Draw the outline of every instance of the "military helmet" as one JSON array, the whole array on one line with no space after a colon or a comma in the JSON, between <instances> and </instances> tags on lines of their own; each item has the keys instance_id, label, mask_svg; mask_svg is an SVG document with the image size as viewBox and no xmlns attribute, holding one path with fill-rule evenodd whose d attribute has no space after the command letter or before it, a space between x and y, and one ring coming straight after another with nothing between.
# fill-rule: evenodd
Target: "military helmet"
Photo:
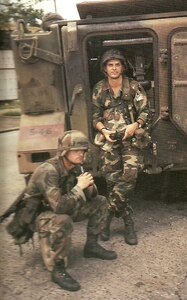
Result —
<instances>
[{"instance_id":1,"label":"military helmet","mask_svg":"<svg viewBox=\"0 0 187 300\"><path fill-rule=\"evenodd\" d=\"M107 62L110 60L115 59L119 59L124 66L126 67L126 62L124 57L120 51L115 49L111 49L111 50L106 51L103 55L101 59L100 67L102 72L104 72L104 67L105 67Z\"/></svg>"},{"instance_id":2,"label":"military helmet","mask_svg":"<svg viewBox=\"0 0 187 300\"><path fill-rule=\"evenodd\" d=\"M81 132L77 130L69 130L71 131L66 131L62 137L58 139L57 155L60 157L63 157L68 151L73 150L83 150L87 151L89 147L89 143L87 137Z\"/></svg>"},{"instance_id":3,"label":"military helmet","mask_svg":"<svg viewBox=\"0 0 187 300\"><path fill-rule=\"evenodd\" d=\"M54 23L55 23L55 21L63 20L63 18L60 14L51 12L47 13L43 16L42 21L42 22L41 26L44 31L50 31L50 25Z\"/></svg>"}]
</instances>

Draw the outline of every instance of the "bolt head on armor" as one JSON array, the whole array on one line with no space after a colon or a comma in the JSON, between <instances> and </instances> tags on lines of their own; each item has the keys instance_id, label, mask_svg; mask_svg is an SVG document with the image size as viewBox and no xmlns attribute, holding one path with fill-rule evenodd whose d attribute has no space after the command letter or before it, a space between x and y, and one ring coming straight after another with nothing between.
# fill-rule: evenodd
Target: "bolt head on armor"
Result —
<instances>
[{"instance_id":1,"label":"bolt head on armor","mask_svg":"<svg viewBox=\"0 0 187 300\"><path fill-rule=\"evenodd\" d=\"M109 60L118 59L120 60L124 67L126 67L126 62L124 57L120 51L118 50L112 49L107 51L103 54L103 55L101 59L100 67L102 72L104 72L104 68L106 65L106 64Z\"/></svg>"},{"instance_id":2,"label":"bolt head on armor","mask_svg":"<svg viewBox=\"0 0 187 300\"><path fill-rule=\"evenodd\" d=\"M60 157L63 157L68 151L73 150L83 150L87 151L89 147L89 143L87 137L81 132L77 130L69 130L71 131L66 131L62 137L58 139L57 155Z\"/></svg>"}]
</instances>

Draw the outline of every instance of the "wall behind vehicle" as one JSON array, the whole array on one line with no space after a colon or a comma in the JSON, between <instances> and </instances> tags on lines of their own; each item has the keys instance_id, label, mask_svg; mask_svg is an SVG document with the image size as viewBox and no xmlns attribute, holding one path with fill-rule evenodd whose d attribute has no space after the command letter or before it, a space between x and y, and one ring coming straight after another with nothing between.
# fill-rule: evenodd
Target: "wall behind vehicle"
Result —
<instances>
[{"instance_id":1,"label":"wall behind vehicle","mask_svg":"<svg viewBox=\"0 0 187 300\"><path fill-rule=\"evenodd\" d=\"M15 100L19 99L18 98L18 88L17 79L13 55L13 51L11 50L0 50L0 101Z\"/></svg>"}]
</instances>

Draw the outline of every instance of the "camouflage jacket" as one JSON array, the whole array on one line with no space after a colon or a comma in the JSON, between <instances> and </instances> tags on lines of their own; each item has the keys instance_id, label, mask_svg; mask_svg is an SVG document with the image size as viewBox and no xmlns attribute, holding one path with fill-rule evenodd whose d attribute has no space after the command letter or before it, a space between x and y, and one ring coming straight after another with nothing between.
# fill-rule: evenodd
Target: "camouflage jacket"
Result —
<instances>
[{"instance_id":1,"label":"camouflage jacket","mask_svg":"<svg viewBox=\"0 0 187 300\"><path fill-rule=\"evenodd\" d=\"M141 85L137 81L129 79L124 76L123 81L122 88L119 95L115 99L113 92L110 87L106 78L102 80L96 84L93 90L92 102L93 122L94 127L99 121L109 126L110 129L114 128L116 121L120 127L120 123L127 124L132 123L129 108L132 109L134 120L141 119L146 123L149 113L149 109L145 92Z\"/></svg>"},{"instance_id":2,"label":"camouflage jacket","mask_svg":"<svg viewBox=\"0 0 187 300\"><path fill-rule=\"evenodd\" d=\"M120 132L125 130L126 126L134 122L138 119L142 119L145 123L149 122L150 112L149 108L146 94L143 88L137 81L130 79L126 77L123 77L123 84L118 96L115 98L113 92L110 87L106 78L102 80L96 84L93 90L92 101L92 111L93 125L95 129L97 122L102 122L106 128ZM95 143L98 145L103 146L102 135L100 133L96 135Z\"/></svg>"},{"instance_id":3,"label":"camouflage jacket","mask_svg":"<svg viewBox=\"0 0 187 300\"><path fill-rule=\"evenodd\" d=\"M41 164L35 171L32 176L28 184L25 195L24 199L26 200L32 197L42 199L44 207L53 211L58 214L62 213L67 214L72 214L74 210L77 205L77 201L79 201L80 205L85 203L87 195L85 189L84 192L76 185L77 181L76 177L79 175L76 169L68 173L62 162L57 158L59 157L54 157ZM94 197L97 193L96 186L92 195L88 195Z\"/></svg>"}]
</instances>

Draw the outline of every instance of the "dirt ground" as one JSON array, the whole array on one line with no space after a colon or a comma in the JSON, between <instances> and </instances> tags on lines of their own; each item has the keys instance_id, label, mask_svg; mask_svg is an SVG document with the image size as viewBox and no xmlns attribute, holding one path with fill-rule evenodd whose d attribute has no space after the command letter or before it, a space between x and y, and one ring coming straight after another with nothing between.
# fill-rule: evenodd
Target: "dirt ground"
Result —
<instances>
[{"instance_id":1,"label":"dirt ground","mask_svg":"<svg viewBox=\"0 0 187 300\"><path fill-rule=\"evenodd\" d=\"M104 299L117 300L187 300L187 221L186 174L173 174L165 180L164 176L153 176L147 175L141 176L138 182L133 203L135 225L139 241L138 246L130 246L125 244L123 236L123 224L121 219L115 219L112 224L112 233L110 241L101 243L107 248L115 250L119 257L114 261L103 261L96 259L87 259L83 257L82 252L86 237L86 222L76 223L74 227L73 244L69 261L68 272L81 283L81 290L73 293L62 290L50 280L50 274L44 267L38 246L37 234L34 238L34 246L30 243L23 246L23 257L19 253L19 248L15 245L6 231L6 225L10 220L6 220L0 227L1 248L0 259L0 300L23 300L27 299L32 300L100 300ZM16 157L18 130L0 134L0 186L1 196L0 215L9 206L24 186L24 177L19 174ZM167 187L167 194L163 191L162 186Z\"/></svg>"}]
</instances>

